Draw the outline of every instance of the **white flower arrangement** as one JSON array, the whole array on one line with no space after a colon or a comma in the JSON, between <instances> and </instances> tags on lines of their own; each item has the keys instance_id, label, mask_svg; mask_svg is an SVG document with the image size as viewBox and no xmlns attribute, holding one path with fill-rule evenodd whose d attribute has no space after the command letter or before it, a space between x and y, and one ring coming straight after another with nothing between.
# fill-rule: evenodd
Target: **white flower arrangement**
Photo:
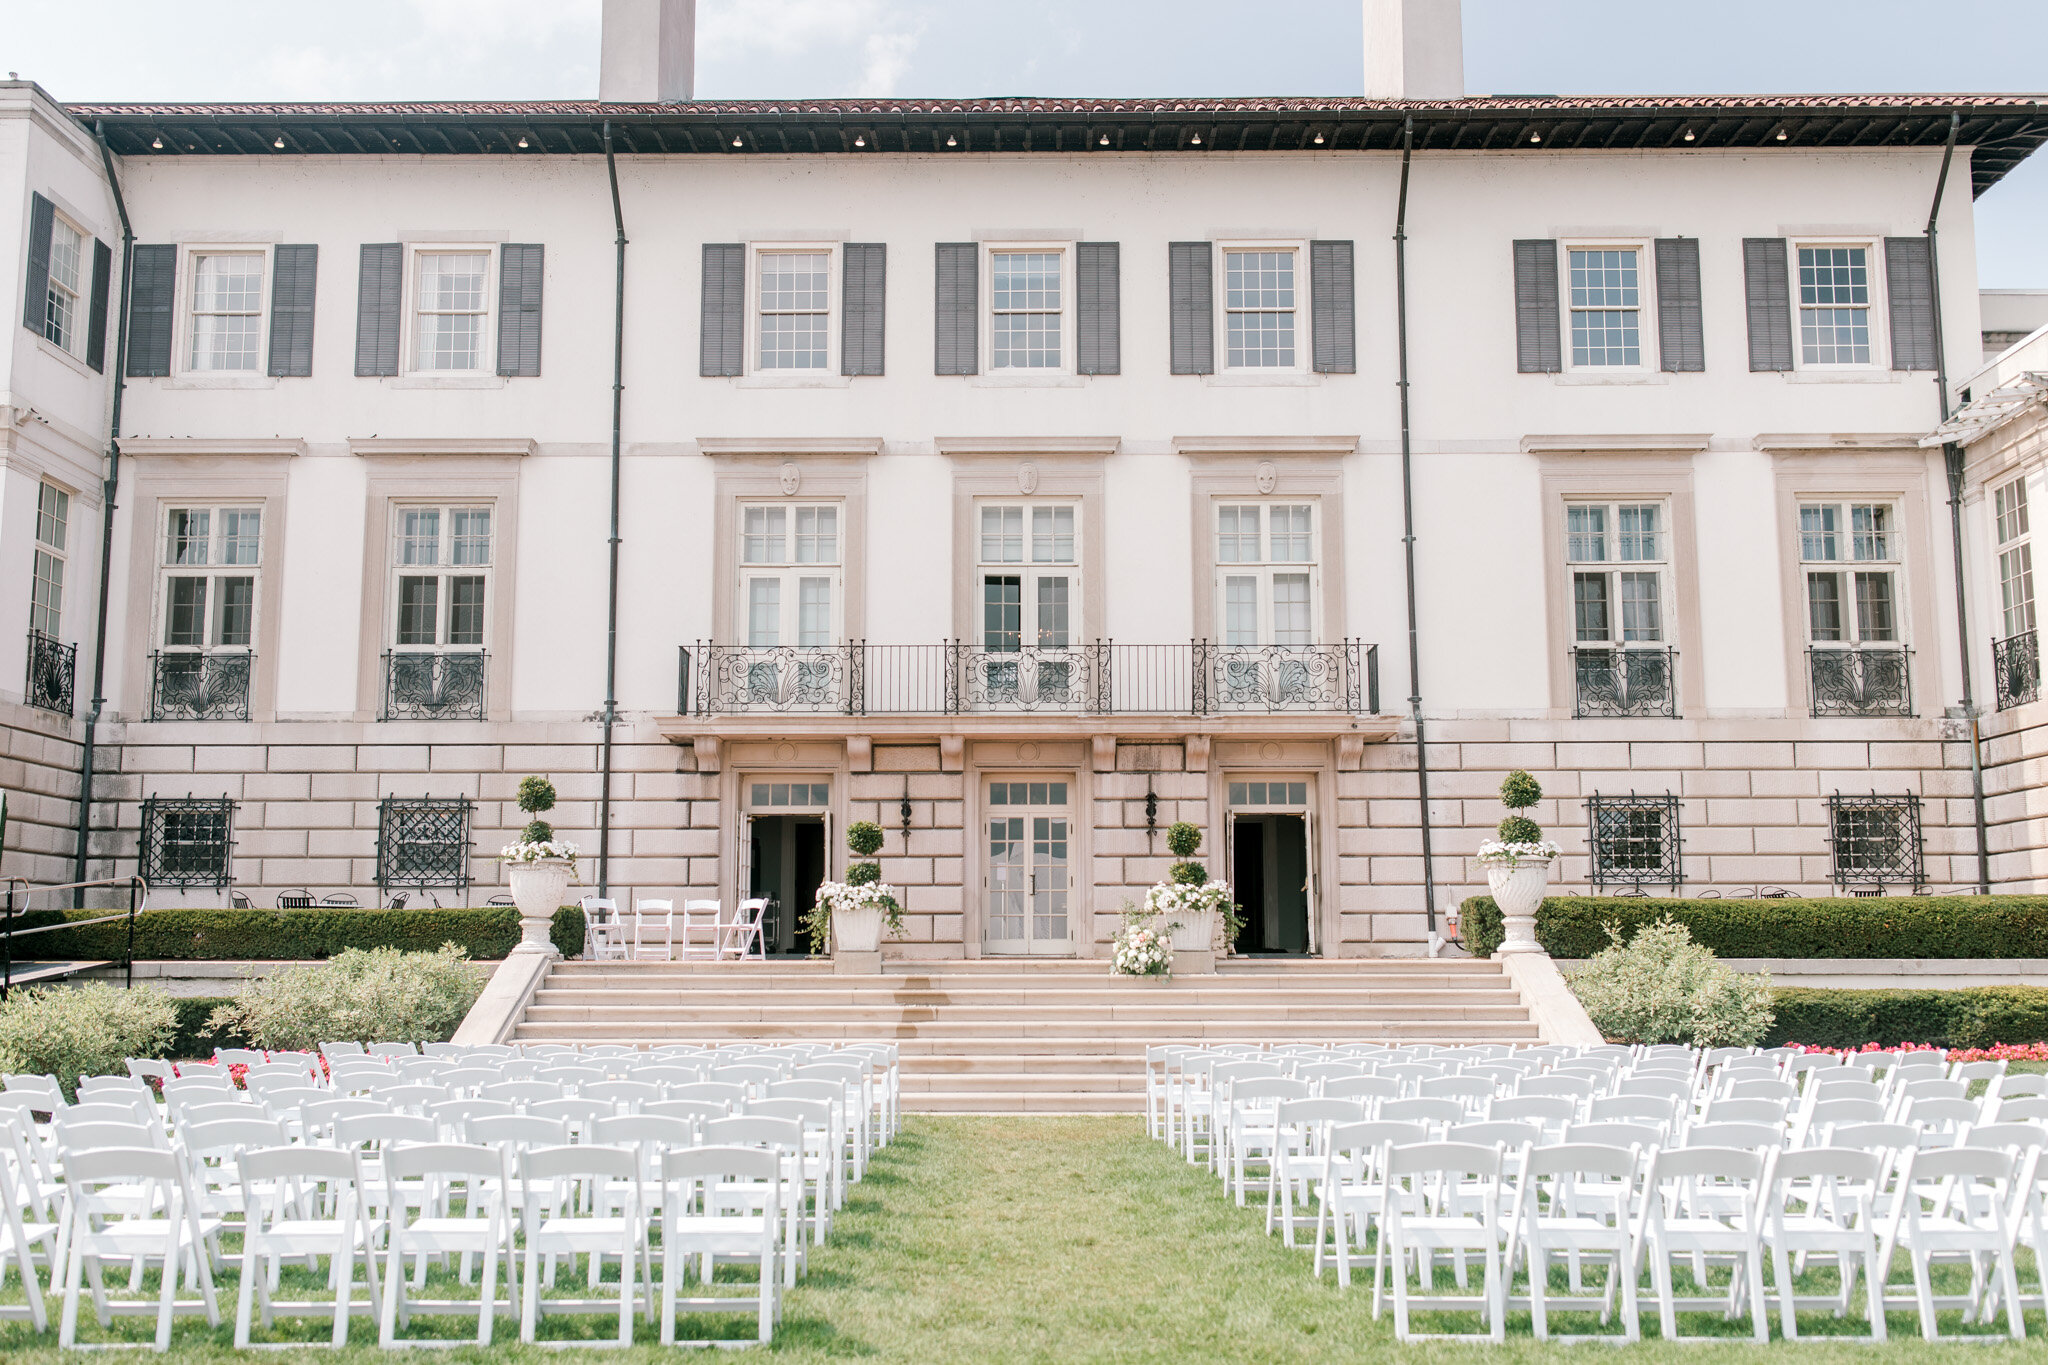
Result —
<instances>
[{"instance_id":1,"label":"white flower arrangement","mask_svg":"<svg viewBox=\"0 0 2048 1365\"><path fill-rule=\"evenodd\" d=\"M820 882L816 897L814 915L822 911L821 930L828 925L831 914L863 908L879 907L886 927L892 934L900 935L903 930L901 905L896 889L887 883L877 882L857 885L832 881Z\"/></svg>"},{"instance_id":2,"label":"white flower arrangement","mask_svg":"<svg viewBox=\"0 0 2048 1365\"><path fill-rule=\"evenodd\" d=\"M1208 912L1226 913L1232 904L1228 883L1218 881L1199 884L1162 882L1151 887L1146 893L1144 911L1148 914L1170 919Z\"/></svg>"},{"instance_id":3,"label":"white flower arrangement","mask_svg":"<svg viewBox=\"0 0 2048 1365\"><path fill-rule=\"evenodd\" d=\"M1514 868L1523 860L1544 860L1555 859L1561 855L1561 848L1556 842L1546 839L1530 842L1504 842L1493 840L1481 843L1475 860L1483 866L1498 865Z\"/></svg>"},{"instance_id":4,"label":"white flower arrangement","mask_svg":"<svg viewBox=\"0 0 2048 1365\"><path fill-rule=\"evenodd\" d=\"M578 856L579 849L572 841L558 840L517 842L501 848L500 860L510 863L531 863L549 860L565 860L573 866Z\"/></svg>"},{"instance_id":5,"label":"white flower arrangement","mask_svg":"<svg viewBox=\"0 0 2048 1365\"><path fill-rule=\"evenodd\" d=\"M1142 916L1132 916L1114 940L1112 969L1114 974L1138 976L1170 976L1172 968L1171 926L1161 926Z\"/></svg>"}]
</instances>

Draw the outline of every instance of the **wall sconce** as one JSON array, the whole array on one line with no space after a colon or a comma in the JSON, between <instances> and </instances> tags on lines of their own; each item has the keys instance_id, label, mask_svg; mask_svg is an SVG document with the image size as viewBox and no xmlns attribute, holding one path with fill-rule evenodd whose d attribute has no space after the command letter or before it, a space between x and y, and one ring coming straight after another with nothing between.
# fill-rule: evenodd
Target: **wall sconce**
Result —
<instances>
[{"instance_id":1,"label":"wall sconce","mask_svg":"<svg viewBox=\"0 0 2048 1365\"><path fill-rule=\"evenodd\" d=\"M1148 774L1148 787L1145 801L1146 821L1148 841L1148 853L1152 848L1152 841L1156 833L1158 806L1158 800L1154 786L1153 778Z\"/></svg>"},{"instance_id":2,"label":"wall sconce","mask_svg":"<svg viewBox=\"0 0 2048 1365\"><path fill-rule=\"evenodd\" d=\"M911 831L912 809L908 793L908 774L904 779L904 788L899 808L901 826L907 849L908 839Z\"/></svg>"}]
</instances>

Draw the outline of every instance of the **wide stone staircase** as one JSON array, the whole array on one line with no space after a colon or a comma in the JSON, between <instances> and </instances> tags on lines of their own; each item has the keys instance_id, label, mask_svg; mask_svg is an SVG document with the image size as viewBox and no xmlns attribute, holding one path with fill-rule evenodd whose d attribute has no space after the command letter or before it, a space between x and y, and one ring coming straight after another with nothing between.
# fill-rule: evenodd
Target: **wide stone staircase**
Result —
<instances>
[{"instance_id":1,"label":"wide stone staircase","mask_svg":"<svg viewBox=\"0 0 2048 1365\"><path fill-rule=\"evenodd\" d=\"M1352 959L1230 960L1214 974L1159 981L1112 977L1102 962L987 960L889 964L882 976L837 976L828 962L715 963L562 961L553 966L515 1027L515 1041L658 1043L748 1040L890 1041L899 1045L905 1109L932 1113L1141 1112L1143 1105L1143 1053L1148 1044L1187 1042L1537 1042L1529 1012L1498 963L1482 960Z\"/></svg>"}]
</instances>

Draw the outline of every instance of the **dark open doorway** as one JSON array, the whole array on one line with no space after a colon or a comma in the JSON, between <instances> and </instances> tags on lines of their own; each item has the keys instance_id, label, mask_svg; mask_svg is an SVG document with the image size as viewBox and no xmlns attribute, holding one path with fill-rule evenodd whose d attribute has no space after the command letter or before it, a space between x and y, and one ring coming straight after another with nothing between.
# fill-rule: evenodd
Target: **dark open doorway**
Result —
<instances>
[{"instance_id":1,"label":"dark open doorway","mask_svg":"<svg viewBox=\"0 0 2048 1365\"><path fill-rule=\"evenodd\" d=\"M1235 943L1238 953L1303 956L1309 952L1307 830L1305 818L1298 814L1236 815L1233 824L1233 889L1246 922Z\"/></svg>"},{"instance_id":2,"label":"dark open doorway","mask_svg":"<svg viewBox=\"0 0 2048 1365\"><path fill-rule=\"evenodd\" d=\"M811 945L800 929L802 918L814 906L818 887L825 877L825 839L823 818L814 816L755 816L751 822L751 895L770 900L764 927L764 944L767 954L809 954Z\"/></svg>"}]
</instances>

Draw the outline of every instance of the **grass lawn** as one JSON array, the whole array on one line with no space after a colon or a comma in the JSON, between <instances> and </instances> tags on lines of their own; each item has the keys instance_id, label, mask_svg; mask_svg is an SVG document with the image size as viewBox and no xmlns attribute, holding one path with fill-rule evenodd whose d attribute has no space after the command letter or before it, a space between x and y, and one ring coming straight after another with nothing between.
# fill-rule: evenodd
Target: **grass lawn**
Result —
<instances>
[{"instance_id":1,"label":"grass lawn","mask_svg":"<svg viewBox=\"0 0 2048 1365\"><path fill-rule=\"evenodd\" d=\"M1263 1232L1263 1210L1235 1208L1212 1178L1144 1137L1137 1118L912 1118L901 1138L879 1157L787 1306L774 1351L795 1360L850 1358L904 1362L1153 1361L1351 1361L1393 1349L1391 1321L1371 1319L1369 1283L1345 1293L1310 1276L1306 1251L1289 1251ZM2024 1346L1927 1347L1917 1339L1917 1317L1893 1312L1889 1321L1898 1354L1974 1361L2041 1356L2042 1315L2032 1312ZM232 1275L221 1295L228 1322L211 1332L201 1319L179 1321L172 1356L185 1361L231 1359ZM23 1323L0 1327L0 1350L12 1365L56 1365L54 1334L36 1338ZM1712 1362L1754 1351L1737 1332L1728 1347L1643 1346L1634 1358ZM1770 1349L1803 1360L1871 1360L1864 1347L1806 1343ZM543 1324L543 1335L601 1337L615 1318L558 1318ZM517 1323L501 1316L493 1356L559 1360L561 1355L517 1346ZM1568 1354L1535 1346L1523 1314L1511 1319L1507 1360ZM324 1321L281 1319L270 1340L324 1340ZM1409 1347L1404 1356L1470 1361L1484 1358L1459 1345ZM468 1335L460 1320L414 1318L414 1336ZM670 1358L643 1321L633 1359ZM146 1341L154 1320L123 1318L111 1336ZM350 1362L391 1358L366 1344L342 1353ZM83 1338L104 1340L87 1302L80 1318ZM1591 1319L1557 1315L1553 1330L1588 1331ZM1825 1335L1830 1317L1803 1313L1801 1331ZM374 1325L359 1317L351 1340L374 1342ZM726 1323L699 1323L699 1334L726 1330ZM1814 1272L1816 1289L1832 1272ZM561 1293L577 1292L565 1274Z\"/></svg>"}]
</instances>

